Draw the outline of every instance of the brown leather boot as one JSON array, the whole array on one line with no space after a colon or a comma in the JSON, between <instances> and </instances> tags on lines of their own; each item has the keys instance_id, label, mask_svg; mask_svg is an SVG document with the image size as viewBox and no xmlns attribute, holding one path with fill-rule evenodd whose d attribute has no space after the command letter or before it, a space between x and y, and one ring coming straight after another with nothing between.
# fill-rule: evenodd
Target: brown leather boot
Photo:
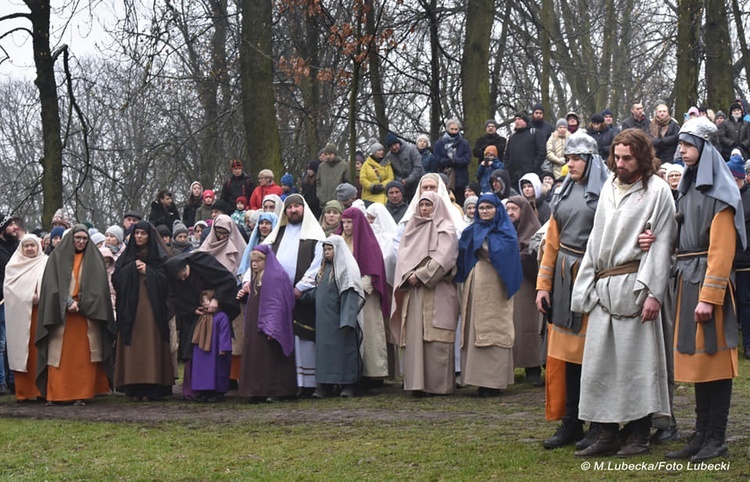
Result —
<instances>
[{"instance_id":1,"label":"brown leather boot","mask_svg":"<svg viewBox=\"0 0 750 482\"><path fill-rule=\"evenodd\" d=\"M650 451L649 439L647 434L633 432L627 440L627 444L619 450L616 454L619 457L628 457L645 453Z\"/></svg>"},{"instance_id":2,"label":"brown leather boot","mask_svg":"<svg viewBox=\"0 0 750 482\"><path fill-rule=\"evenodd\" d=\"M649 435L651 423L650 417L644 417L644 418L634 421L628 423L627 426L630 426L630 433L626 440L626 444L616 455L619 457L627 457L642 454L650 451L649 440Z\"/></svg>"},{"instance_id":3,"label":"brown leather boot","mask_svg":"<svg viewBox=\"0 0 750 482\"><path fill-rule=\"evenodd\" d=\"M597 437L593 444L585 449L575 452L575 456L582 457L587 457L608 456L613 455L618 452L620 445L619 441L617 424L599 424L599 427Z\"/></svg>"}]
</instances>

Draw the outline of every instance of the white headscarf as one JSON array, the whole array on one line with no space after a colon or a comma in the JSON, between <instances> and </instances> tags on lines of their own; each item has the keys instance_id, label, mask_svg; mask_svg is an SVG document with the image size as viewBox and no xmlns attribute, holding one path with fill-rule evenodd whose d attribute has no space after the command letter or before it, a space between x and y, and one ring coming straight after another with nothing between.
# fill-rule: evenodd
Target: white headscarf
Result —
<instances>
[{"instance_id":1,"label":"white headscarf","mask_svg":"<svg viewBox=\"0 0 750 482\"><path fill-rule=\"evenodd\" d=\"M6 322L7 350L10 369L14 371L27 372L28 349L33 303L33 295L40 292L41 282L47 260L38 237L29 233L24 236L8 262L5 269L4 293ZM30 258L23 255L23 243L30 240L34 241L37 246L37 256Z\"/></svg>"},{"instance_id":2,"label":"white headscarf","mask_svg":"<svg viewBox=\"0 0 750 482\"><path fill-rule=\"evenodd\" d=\"M320 241L326 239L326 235L303 197L299 194L295 193L288 196L282 203L287 204L293 202L297 202L304 205L303 217L299 240L313 239ZM277 225L265 239L262 244L273 244L277 238L280 228L289 224L285 210L282 205L282 210Z\"/></svg>"},{"instance_id":3,"label":"white headscarf","mask_svg":"<svg viewBox=\"0 0 750 482\"><path fill-rule=\"evenodd\" d=\"M331 235L323 241L323 245L332 245L334 249L333 269L338 289L339 295L343 294L347 289L353 289L357 292L363 304L365 298L364 291L362 284L362 279L358 265L351 251L346 244L345 240L339 235ZM323 262L328 264L328 261Z\"/></svg>"},{"instance_id":4,"label":"white headscarf","mask_svg":"<svg viewBox=\"0 0 750 482\"><path fill-rule=\"evenodd\" d=\"M274 194L268 194L263 197L261 204L261 211L263 211L262 207L264 203L268 200L274 201L275 205L275 213L280 220L281 214L284 209L283 201L278 195Z\"/></svg>"},{"instance_id":5,"label":"white headscarf","mask_svg":"<svg viewBox=\"0 0 750 482\"><path fill-rule=\"evenodd\" d=\"M461 232L467 225L463 218L463 213L456 208L451 200L447 189L439 174L433 173L427 173L420 180L416 194L412 199L404 215L399 222L399 226L405 226L406 224L417 211L420 196L422 195L422 190L421 186L423 181L428 178L436 180L438 184L438 188L437 193L441 201L446 206L446 212L448 212L459 236Z\"/></svg>"},{"instance_id":6,"label":"white headscarf","mask_svg":"<svg viewBox=\"0 0 750 482\"><path fill-rule=\"evenodd\" d=\"M376 218L370 225L375 235L384 257L387 282L392 286L394 277L397 257L396 252L393 248L394 239L398 231L398 226L389 212L384 205L376 202L371 204L367 209L367 215Z\"/></svg>"}]
</instances>

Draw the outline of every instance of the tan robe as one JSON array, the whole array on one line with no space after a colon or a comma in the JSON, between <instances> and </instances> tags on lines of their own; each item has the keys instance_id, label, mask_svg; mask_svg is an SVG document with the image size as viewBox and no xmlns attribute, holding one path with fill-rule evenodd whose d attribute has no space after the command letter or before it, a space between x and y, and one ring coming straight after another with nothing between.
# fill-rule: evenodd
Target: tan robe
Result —
<instances>
[{"instance_id":1,"label":"tan robe","mask_svg":"<svg viewBox=\"0 0 750 482\"><path fill-rule=\"evenodd\" d=\"M514 299L508 300L506 288L499 275L487 258L486 242L479 254L479 259L469 274L464 286L461 306L462 310L463 330L461 354L461 376L463 384L496 389L503 389L514 382L513 360L514 330L513 321Z\"/></svg>"}]
</instances>

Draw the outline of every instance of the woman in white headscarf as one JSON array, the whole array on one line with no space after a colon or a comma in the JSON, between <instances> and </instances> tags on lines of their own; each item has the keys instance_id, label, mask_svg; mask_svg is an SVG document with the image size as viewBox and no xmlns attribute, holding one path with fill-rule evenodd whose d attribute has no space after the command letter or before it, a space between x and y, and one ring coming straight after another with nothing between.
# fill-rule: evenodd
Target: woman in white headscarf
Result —
<instances>
[{"instance_id":1,"label":"woman in white headscarf","mask_svg":"<svg viewBox=\"0 0 750 482\"><path fill-rule=\"evenodd\" d=\"M48 257L43 253L40 239L32 234L25 234L5 268L4 295L6 315L7 347L9 367L13 372L15 380L15 393L17 400L33 400L41 396L36 384L36 373L37 351L34 343L36 330L37 306L41 281Z\"/></svg>"},{"instance_id":2,"label":"woman in white headscarf","mask_svg":"<svg viewBox=\"0 0 750 482\"><path fill-rule=\"evenodd\" d=\"M263 197L261 207L261 212L274 212L279 220L284 209L284 205L281 197L275 194L268 194ZM271 210L271 205L270 201L274 203Z\"/></svg>"}]
</instances>

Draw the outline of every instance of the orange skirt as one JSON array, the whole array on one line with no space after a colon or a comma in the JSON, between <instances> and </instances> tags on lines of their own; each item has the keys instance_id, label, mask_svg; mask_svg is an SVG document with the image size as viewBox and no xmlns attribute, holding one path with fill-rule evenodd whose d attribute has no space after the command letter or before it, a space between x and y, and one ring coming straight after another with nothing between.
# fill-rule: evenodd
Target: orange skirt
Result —
<instances>
[{"instance_id":1,"label":"orange skirt","mask_svg":"<svg viewBox=\"0 0 750 482\"><path fill-rule=\"evenodd\" d=\"M35 343L37 316L37 306L32 307L28 349L28 357L26 367L26 372L14 371L15 389L15 395L17 400L34 400L42 396L36 384L37 351Z\"/></svg>"},{"instance_id":2,"label":"orange skirt","mask_svg":"<svg viewBox=\"0 0 750 482\"><path fill-rule=\"evenodd\" d=\"M68 313L63 337L61 359L58 367L48 366L47 401L70 401L91 399L98 394L110 393L110 386L101 362L91 362L91 353L88 335L88 322L80 313Z\"/></svg>"}]
</instances>

